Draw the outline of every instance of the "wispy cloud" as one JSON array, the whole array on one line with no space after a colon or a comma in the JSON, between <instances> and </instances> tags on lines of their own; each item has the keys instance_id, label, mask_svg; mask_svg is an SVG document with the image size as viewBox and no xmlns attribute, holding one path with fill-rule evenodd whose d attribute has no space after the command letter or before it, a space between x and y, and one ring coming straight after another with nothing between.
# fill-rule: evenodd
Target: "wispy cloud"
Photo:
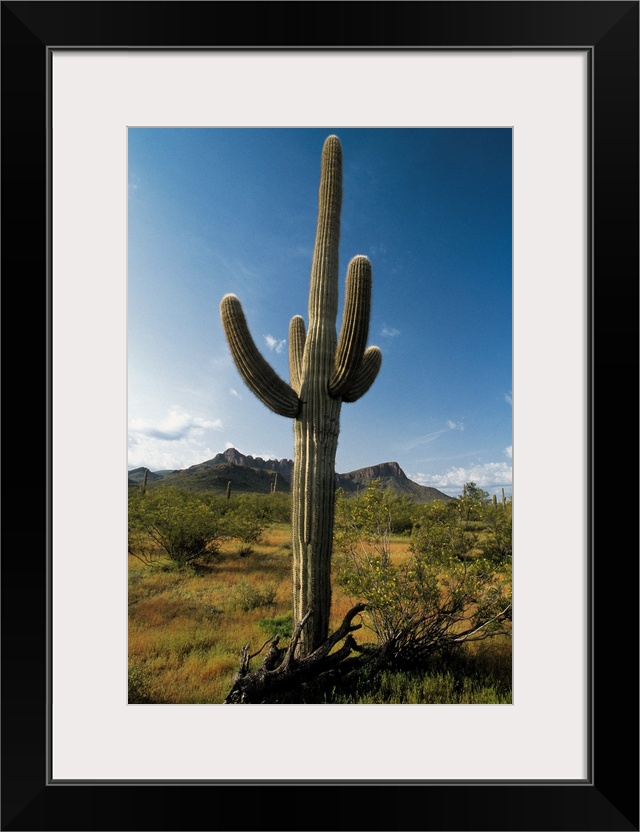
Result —
<instances>
[{"instance_id":1,"label":"wispy cloud","mask_svg":"<svg viewBox=\"0 0 640 832\"><path fill-rule=\"evenodd\" d=\"M430 443L443 434L446 433L446 430L439 430L428 434L413 438L402 445L402 450L409 451L421 445Z\"/></svg>"},{"instance_id":2,"label":"wispy cloud","mask_svg":"<svg viewBox=\"0 0 640 832\"><path fill-rule=\"evenodd\" d=\"M432 442L440 436L446 433L450 430L455 430L464 431L464 424L461 422L456 422L452 420L447 420L445 423L446 427L444 428L412 439L402 445L402 450L407 451L412 450L421 445L427 444Z\"/></svg>"},{"instance_id":3,"label":"wispy cloud","mask_svg":"<svg viewBox=\"0 0 640 832\"><path fill-rule=\"evenodd\" d=\"M286 344L286 339L280 340L276 339L271 335L269 334L264 336L265 343L270 350L280 354L283 350Z\"/></svg>"},{"instance_id":4,"label":"wispy cloud","mask_svg":"<svg viewBox=\"0 0 640 832\"><path fill-rule=\"evenodd\" d=\"M510 459L512 459L512 447L511 445L507 447L504 450L505 455Z\"/></svg>"},{"instance_id":5,"label":"wispy cloud","mask_svg":"<svg viewBox=\"0 0 640 832\"><path fill-rule=\"evenodd\" d=\"M387 326L389 325L384 324L382 328L381 334L386 337L396 337L401 335L401 331L393 327Z\"/></svg>"},{"instance_id":6,"label":"wispy cloud","mask_svg":"<svg viewBox=\"0 0 640 832\"><path fill-rule=\"evenodd\" d=\"M234 397L240 399L242 399L242 397L238 391L234 388L230 388L229 393Z\"/></svg>"},{"instance_id":7,"label":"wispy cloud","mask_svg":"<svg viewBox=\"0 0 640 832\"><path fill-rule=\"evenodd\" d=\"M511 406L512 406L513 402L512 401L512 394L513 393L509 392L504 394L504 398L505 402Z\"/></svg>"}]
</instances>

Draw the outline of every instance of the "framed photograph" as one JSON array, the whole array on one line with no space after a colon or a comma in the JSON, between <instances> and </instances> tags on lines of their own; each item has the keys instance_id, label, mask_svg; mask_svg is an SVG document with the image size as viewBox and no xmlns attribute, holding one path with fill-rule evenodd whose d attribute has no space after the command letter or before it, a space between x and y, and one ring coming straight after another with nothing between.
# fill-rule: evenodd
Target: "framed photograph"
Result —
<instances>
[{"instance_id":1,"label":"framed photograph","mask_svg":"<svg viewBox=\"0 0 640 832\"><path fill-rule=\"evenodd\" d=\"M45 374L33 412L46 413L45 478L37 493L46 528L34 548L27 532L29 499L15 509L19 533L4 554L3 830L223 829L262 830L638 830L637 545L626 504L637 488L617 478L628 467L628 422L637 434L637 395L629 396L628 368L637 371L638 252L638 2L479 2L369 3L2 2L4 257L11 308L28 309L44 339ZM232 708L180 699L131 704L127 684L126 488L128 400L132 391L131 324L158 309L152 291L136 309L129 294L133 251L128 200L138 186L131 160L164 166L161 148L127 142L132 134L185 129L226 132L240 161L243 137L260 134L424 135L426 130L508 132L511 158L512 236L514 573L513 697L509 704L261 705ZM621 432L625 440L613 478L611 438ZM219 323L217 288L212 290L205 316ZM25 497L44 478L30 468ZM148 201L137 218L159 223ZM158 229L156 265L163 267L162 229ZM24 449L9 464L9 470L24 470ZM384 321L389 339L400 329L395 320ZM266 345L276 353L281 335L274 331Z\"/></svg>"}]
</instances>

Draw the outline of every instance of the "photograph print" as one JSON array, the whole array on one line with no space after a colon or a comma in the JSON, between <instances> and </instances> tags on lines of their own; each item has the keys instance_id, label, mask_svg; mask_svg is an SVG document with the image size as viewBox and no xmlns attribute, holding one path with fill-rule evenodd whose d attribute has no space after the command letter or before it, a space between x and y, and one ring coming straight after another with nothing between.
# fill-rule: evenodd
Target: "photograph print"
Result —
<instances>
[{"instance_id":1,"label":"photograph print","mask_svg":"<svg viewBox=\"0 0 640 832\"><path fill-rule=\"evenodd\" d=\"M512 704L512 130L508 128L343 128L333 125L326 128L128 128L128 704Z\"/></svg>"}]
</instances>

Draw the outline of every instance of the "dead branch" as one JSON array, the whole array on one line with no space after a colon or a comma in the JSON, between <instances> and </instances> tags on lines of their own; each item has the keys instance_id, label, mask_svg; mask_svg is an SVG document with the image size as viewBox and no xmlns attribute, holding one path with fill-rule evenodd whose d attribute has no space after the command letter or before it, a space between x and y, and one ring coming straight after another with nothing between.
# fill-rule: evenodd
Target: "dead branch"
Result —
<instances>
[{"instance_id":1,"label":"dead branch","mask_svg":"<svg viewBox=\"0 0 640 832\"><path fill-rule=\"evenodd\" d=\"M310 609L296 626L286 650L277 648L277 639L270 639L254 654L249 654L249 645L245 645L241 652L240 667L234 678L230 692L224 700L225 704L278 703L304 701L305 692L316 689L330 678L334 678L341 665L358 646L350 633L360 628L360 624L352 624L353 618L365 608L365 604L359 603L349 611L336 631L308 657L296 658L295 652L302 630L313 613ZM271 646L262 664L254 671L249 670L250 659L258 655L270 641ZM331 654L332 649L344 638L344 645ZM353 667L345 666L345 672Z\"/></svg>"}]
</instances>

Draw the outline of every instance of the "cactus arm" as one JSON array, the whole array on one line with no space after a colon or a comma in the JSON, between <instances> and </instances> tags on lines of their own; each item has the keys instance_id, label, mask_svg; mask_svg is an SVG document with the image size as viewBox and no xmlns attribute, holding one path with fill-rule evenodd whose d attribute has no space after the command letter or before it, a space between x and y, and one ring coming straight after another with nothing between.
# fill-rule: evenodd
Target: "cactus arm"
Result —
<instances>
[{"instance_id":1,"label":"cactus arm","mask_svg":"<svg viewBox=\"0 0 640 832\"><path fill-rule=\"evenodd\" d=\"M250 334L240 302L234 294L228 294L223 297L220 306L221 318L227 341L235 364L245 383L266 406L277 414L293 418L298 415L300 408L300 401L295 391L281 379L259 352Z\"/></svg>"},{"instance_id":2,"label":"cactus arm","mask_svg":"<svg viewBox=\"0 0 640 832\"><path fill-rule=\"evenodd\" d=\"M306 336L305 323L301 316L296 315L291 319L289 330L289 362L291 386L295 392L299 394L302 382L302 365Z\"/></svg>"},{"instance_id":3,"label":"cactus arm","mask_svg":"<svg viewBox=\"0 0 640 832\"><path fill-rule=\"evenodd\" d=\"M333 370L329 383L329 394L335 397L344 395L352 387L361 365L368 335L371 298L371 265L368 259L362 255L358 255L349 262L346 281L346 297L342 323L335 356Z\"/></svg>"},{"instance_id":4,"label":"cactus arm","mask_svg":"<svg viewBox=\"0 0 640 832\"><path fill-rule=\"evenodd\" d=\"M382 354L378 347L372 346L366 350L358 373L350 389L344 394L342 398L344 402L351 403L356 401L364 395L370 388L374 382L380 369L382 361Z\"/></svg>"}]
</instances>

